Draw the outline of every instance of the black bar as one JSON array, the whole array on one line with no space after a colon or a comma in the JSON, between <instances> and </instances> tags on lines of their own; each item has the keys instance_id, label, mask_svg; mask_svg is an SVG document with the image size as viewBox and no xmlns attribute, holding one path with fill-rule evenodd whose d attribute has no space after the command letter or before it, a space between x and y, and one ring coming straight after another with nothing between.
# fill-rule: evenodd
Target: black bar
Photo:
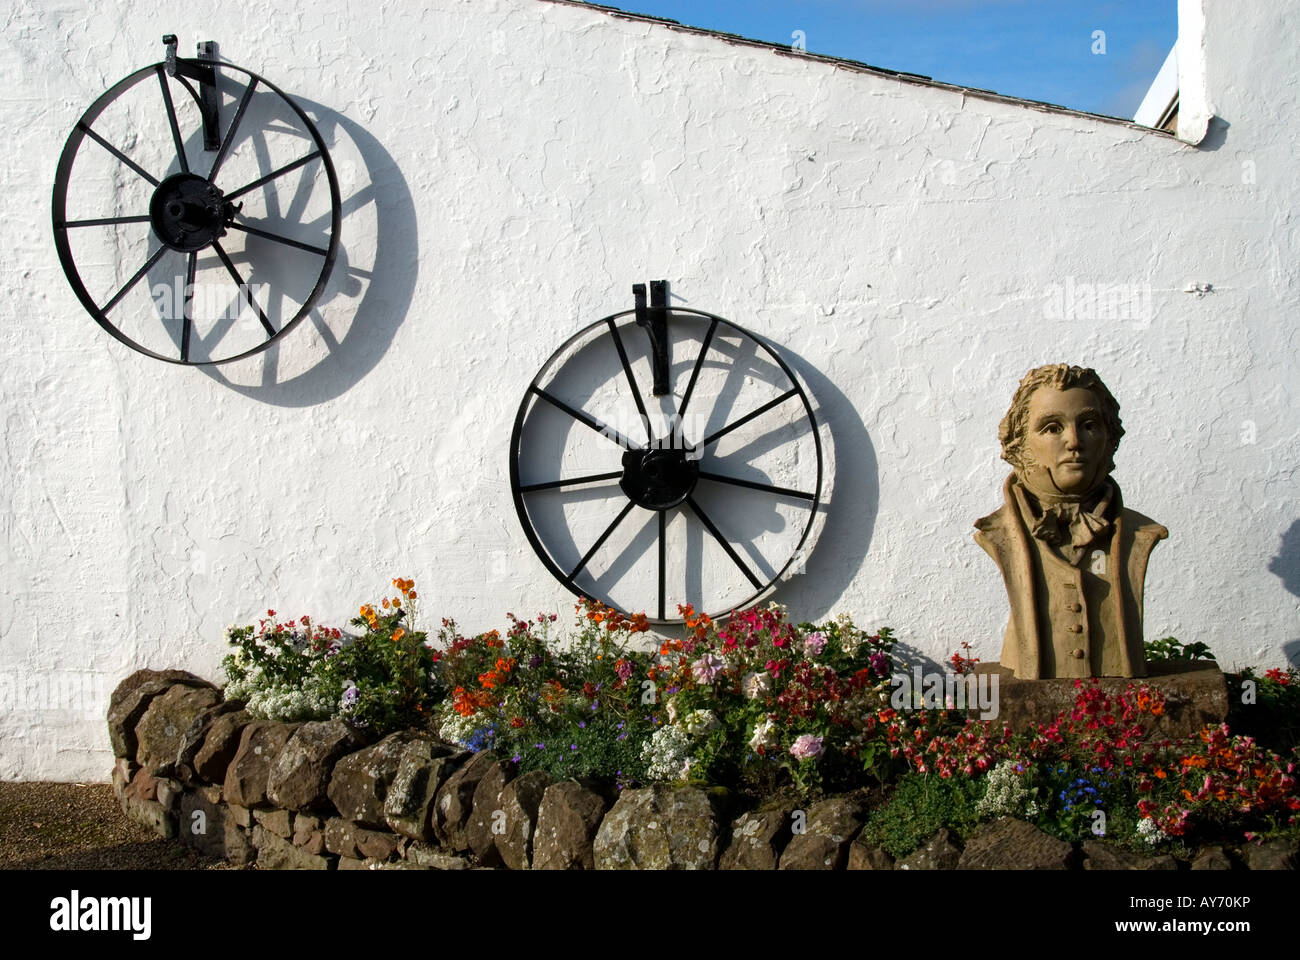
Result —
<instances>
[{"instance_id":1,"label":"black bar","mask_svg":"<svg viewBox=\"0 0 1300 960\"><path fill-rule=\"evenodd\" d=\"M196 274L197 258L197 252L189 252L187 267L187 276L183 301L183 322L181 338L181 354L180 358L183 363L188 362L190 340L192 325L191 313L193 288Z\"/></svg>"},{"instance_id":2,"label":"black bar","mask_svg":"<svg viewBox=\"0 0 1300 960\"><path fill-rule=\"evenodd\" d=\"M658 596L658 620L666 620L665 611L666 571L666 511L660 510L658 514L658 585L659 589Z\"/></svg>"},{"instance_id":3,"label":"black bar","mask_svg":"<svg viewBox=\"0 0 1300 960\"><path fill-rule=\"evenodd\" d=\"M232 222L228 225L235 229L268 239L323 256L328 256L328 249L317 247L295 240L259 229L243 223Z\"/></svg>"},{"instance_id":4,"label":"black bar","mask_svg":"<svg viewBox=\"0 0 1300 960\"><path fill-rule=\"evenodd\" d=\"M155 187L159 186L159 181L128 157L121 151L98 134L89 126L79 121L78 128L114 155L122 162Z\"/></svg>"},{"instance_id":5,"label":"black bar","mask_svg":"<svg viewBox=\"0 0 1300 960\"><path fill-rule=\"evenodd\" d=\"M151 222L151 217L147 215L135 215L72 221L67 221L61 226L68 228L124 224L122 223Z\"/></svg>"},{"instance_id":6,"label":"black bar","mask_svg":"<svg viewBox=\"0 0 1300 960\"><path fill-rule=\"evenodd\" d=\"M321 156L320 150L313 152L278 169L258 179L235 191L224 195L225 200L230 201L275 179L284 174L292 171Z\"/></svg>"},{"instance_id":7,"label":"black bar","mask_svg":"<svg viewBox=\"0 0 1300 960\"><path fill-rule=\"evenodd\" d=\"M701 470L698 474L699 478L748 488L811 501L815 499L815 494L743 479L716 474Z\"/></svg>"},{"instance_id":8,"label":"black bar","mask_svg":"<svg viewBox=\"0 0 1300 960\"><path fill-rule=\"evenodd\" d=\"M711 444L723 436L756 418L766 412L798 394L798 389L792 389L765 404L736 421L722 428L702 441L697 450Z\"/></svg>"},{"instance_id":9,"label":"black bar","mask_svg":"<svg viewBox=\"0 0 1300 960\"><path fill-rule=\"evenodd\" d=\"M622 477L622 471L608 473L523 485L519 488L521 493L526 493L575 485L618 479Z\"/></svg>"},{"instance_id":10,"label":"black bar","mask_svg":"<svg viewBox=\"0 0 1300 960\"><path fill-rule=\"evenodd\" d=\"M161 246L146 262L104 306L100 308L99 312L106 315L157 262L169 248Z\"/></svg>"},{"instance_id":11,"label":"black bar","mask_svg":"<svg viewBox=\"0 0 1300 960\"><path fill-rule=\"evenodd\" d=\"M181 171L185 173L189 173L189 168L170 91L163 66L159 65L157 72L162 93L168 116L170 126Z\"/></svg>"},{"instance_id":12,"label":"black bar","mask_svg":"<svg viewBox=\"0 0 1300 960\"><path fill-rule=\"evenodd\" d=\"M743 561L707 515L702 510L692 497L688 496L686 502L696 514L706 528L714 537L755 588L759 590L763 590L763 585Z\"/></svg>"},{"instance_id":13,"label":"black bar","mask_svg":"<svg viewBox=\"0 0 1300 960\"><path fill-rule=\"evenodd\" d=\"M207 179L214 182L220 168L227 156L240 123L257 85L257 78L250 78L248 86L238 105L237 109L210 169Z\"/></svg>"},{"instance_id":14,"label":"black bar","mask_svg":"<svg viewBox=\"0 0 1300 960\"><path fill-rule=\"evenodd\" d=\"M611 523L569 574L565 582L571 584L576 576L580 572L635 505L630 499L621 512Z\"/></svg>"},{"instance_id":15,"label":"black bar","mask_svg":"<svg viewBox=\"0 0 1300 960\"><path fill-rule=\"evenodd\" d=\"M623 343L615 322L611 319L608 324L619 359L631 388L636 406L647 434L647 440L654 439L651 435L649 418L640 392L632 372Z\"/></svg>"},{"instance_id":16,"label":"black bar","mask_svg":"<svg viewBox=\"0 0 1300 960\"><path fill-rule=\"evenodd\" d=\"M681 404L678 410L678 416L683 417L692 395L705 358L718 324L718 319L712 319L709 328L696 361L695 365Z\"/></svg>"},{"instance_id":17,"label":"black bar","mask_svg":"<svg viewBox=\"0 0 1300 960\"><path fill-rule=\"evenodd\" d=\"M548 392L536 386L531 386L530 391L590 428L625 449L632 450L644 450L643 446L635 443L617 431L589 415L570 406Z\"/></svg>"},{"instance_id":18,"label":"black bar","mask_svg":"<svg viewBox=\"0 0 1300 960\"><path fill-rule=\"evenodd\" d=\"M214 240L213 246L218 256L235 282L239 291L247 290L247 285L244 279L219 243ZM250 290L247 300L254 308L262 324L269 335L273 337L277 332L274 327L252 295Z\"/></svg>"}]
</instances>

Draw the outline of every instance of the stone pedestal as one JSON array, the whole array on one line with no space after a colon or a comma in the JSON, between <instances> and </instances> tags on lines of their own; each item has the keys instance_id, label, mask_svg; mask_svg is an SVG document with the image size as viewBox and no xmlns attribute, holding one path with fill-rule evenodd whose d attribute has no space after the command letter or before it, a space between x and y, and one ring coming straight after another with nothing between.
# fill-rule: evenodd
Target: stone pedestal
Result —
<instances>
[{"instance_id":1,"label":"stone pedestal","mask_svg":"<svg viewBox=\"0 0 1300 960\"><path fill-rule=\"evenodd\" d=\"M1228 691L1223 673L1213 661L1148 661L1146 678L1096 677L1099 686L1112 696L1123 693L1131 683L1135 687L1144 684L1159 691L1165 697L1165 709L1161 718L1143 717L1143 729L1149 739L1193 737L1207 724L1216 725L1226 720L1228 713ZM998 662L976 664L976 674L997 674L999 713L993 723L1010 725L1015 732L1022 732L1037 724L1048 724L1061 712L1073 709L1078 692L1073 679L1016 680L1011 669L1002 667ZM1083 685L1089 685L1094 681L1084 678Z\"/></svg>"}]
</instances>

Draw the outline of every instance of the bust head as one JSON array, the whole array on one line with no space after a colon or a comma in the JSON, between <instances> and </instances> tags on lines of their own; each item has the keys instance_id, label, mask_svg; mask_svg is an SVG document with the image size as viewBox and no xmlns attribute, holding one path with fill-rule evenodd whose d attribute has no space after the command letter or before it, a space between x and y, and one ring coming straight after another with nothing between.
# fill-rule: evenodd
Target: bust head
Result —
<instances>
[{"instance_id":1,"label":"bust head","mask_svg":"<svg viewBox=\"0 0 1300 960\"><path fill-rule=\"evenodd\" d=\"M1099 487L1114 468L1113 457L1123 433L1118 404L1093 369L1054 363L1031 370L1020 382L1009 409L998 427L1003 459L1011 464L1020 482L1037 496L1052 499L1081 500Z\"/></svg>"}]
</instances>

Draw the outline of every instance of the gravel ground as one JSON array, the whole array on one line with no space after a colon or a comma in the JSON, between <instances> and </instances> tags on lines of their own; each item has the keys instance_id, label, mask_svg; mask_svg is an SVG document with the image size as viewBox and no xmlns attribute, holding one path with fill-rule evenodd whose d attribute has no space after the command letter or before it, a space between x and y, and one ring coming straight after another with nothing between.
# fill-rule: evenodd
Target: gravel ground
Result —
<instances>
[{"instance_id":1,"label":"gravel ground","mask_svg":"<svg viewBox=\"0 0 1300 960\"><path fill-rule=\"evenodd\" d=\"M174 840L165 840L124 817L109 784L82 784L39 782L0 782L0 869L139 870L178 869L230 869L225 861L200 856Z\"/></svg>"}]
</instances>

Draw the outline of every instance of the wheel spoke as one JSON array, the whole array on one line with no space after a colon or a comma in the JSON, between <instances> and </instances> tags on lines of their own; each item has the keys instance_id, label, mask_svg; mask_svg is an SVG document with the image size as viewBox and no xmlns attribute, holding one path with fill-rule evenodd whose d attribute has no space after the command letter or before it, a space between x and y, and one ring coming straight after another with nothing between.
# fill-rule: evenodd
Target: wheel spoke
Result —
<instances>
[{"instance_id":1,"label":"wheel spoke","mask_svg":"<svg viewBox=\"0 0 1300 960\"><path fill-rule=\"evenodd\" d=\"M158 261L166 253L169 248L161 245L148 259L144 264L103 307L99 308L99 312L105 315L115 306L119 303L134 286Z\"/></svg>"},{"instance_id":2,"label":"wheel spoke","mask_svg":"<svg viewBox=\"0 0 1300 960\"><path fill-rule=\"evenodd\" d=\"M151 217L147 215L132 215L130 216L122 216L71 221L67 221L61 225L65 228L72 228L144 222L150 222Z\"/></svg>"},{"instance_id":3,"label":"wheel spoke","mask_svg":"<svg viewBox=\"0 0 1300 960\"><path fill-rule=\"evenodd\" d=\"M802 499L810 501L815 500L815 494L811 493L738 478L713 473L701 470L697 475L702 479L768 492L774 494Z\"/></svg>"},{"instance_id":4,"label":"wheel spoke","mask_svg":"<svg viewBox=\"0 0 1300 960\"><path fill-rule=\"evenodd\" d=\"M275 179L300 167L321 156L320 151L314 151L309 154L281 167L274 171L230 193L223 195L227 201L231 201Z\"/></svg>"},{"instance_id":5,"label":"wheel spoke","mask_svg":"<svg viewBox=\"0 0 1300 960\"><path fill-rule=\"evenodd\" d=\"M187 363L189 355L189 344L192 327L192 301L197 264L197 252L190 252L187 259L186 283L184 288L183 309L183 319L180 350L180 358L183 363Z\"/></svg>"},{"instance_id":6,"label":"wheel spoke","mask_svg":"<svg viewBox=\"0 0 1300 960\"><path fill-rule=\"evenodd\" d=\"M83 122L79 122L77 128L97 142L154 187L158 186L160 182L120 150L98 134L88 125Z\"/></svg>"},{"instance_id":7,"label":"wheel spoke","mask_svg":"<svg viewBox=\"0 0 1300 960\"><path fill-rule=\"evenodd\" d=\"M647 435L647 441L652 439L648 414L629 362L621 336L613 319L609 319L608 324L618 356L632 391L633 397Z\"/></svg>"},{"instance_id":8,"label":"wheel spoke","mask_svg":"<svg viewBox=\"0 0 1300 960\"><path fill-rule=\"evenodd\" d=\"M181 172L188 173L189 168L176 114L165 71L163 65L158 65L157 73L165 106Z\"/></svg>"},{"instance_id":9,"label":"wheel spoke","mask_svg":"<svg viewBox=\"0 0 1300 960\"><path fill-rule=\"evenodd\" d=\"M299 241L263 230L245 223L231 222L229 226L238 230L323 256L328 256L329 251L325 248L318 247Z\"/></svg>"},{"instance_id":10,"label":"wheel spoke","mask_svg":"<svg viewBox=\"0 0 1300 960\"><path fill-rule=\"evenodd\" d=\"M632 450L643 450L643 446L634 442L613 428L583 412L572 407L548 392L534 385L530 387L530 391L564 412L576 420L625 449Z\"/></svg>"},{"instance_id":11,"label":"wheel spoke","mask_svg":"<svg viewBox=\"0 0 1300 960\"><path fill-rule=\"evenodd\" d=\"M792 389L763 405L741 418L722 428L702 441L696 449L701 449L711 444L727 434L760 416L764 413L798 394L797 389Z\"/></svg>"},{"instance_id":12,"label":"wheel spoke","mask_svg":"<svg viewBox=\"0 0 1300 960\"><path fill-rule=\"evenodd\" d=\"M658 620L666 620L665 613L666 573L666 511L661 509L658 513Z\"/></svg>"},{"instance_id":13,"label":"wheel spoke","mask_svg":"<svg viewBox=\"0 0 1300 960\"><path fill-rule=\"evenodd\" d=\"M755 588L759 590L763 590L763 584L744 562L713 522L692 497L688 496L686 502L702 523Z\"/></svg>"},{"instance_id":14,"label":"wheel spoke","mask_svg":"<svg viewBox=\"0 0 1300 960\"><path fill-rule=\"evenodd\" d=\"M572 583L577 574L582 571L590 560L631 510L635 504L630 499L623 509L604 531L575 567L568 575L567 582Z\"/></svg>"},{"instance_id":15,"label":"wheel spoke","mask_svg":"<svg viewBox=\"0 0 1300 960\"><path fill-rule=\"evenodd\" d=\"M234 139L237 130L257 85L258 79L254 77L249 80L248 85L239 103L212 165L207 178L210 182L215 182L218 173L227 156Z\"/></svg>"},{"instance_id":16,"label":"wheel spoke","mask_svg":"<svg viewBox=\"0 0 1300 960\"><path fill-rule=\"evenodd\" d=\"M527 493L570 486L586 484L618 479L622 477L622 471L612 472L531 484L521 485L519 489L521 493Z\"/></svg>"},{"instance_id":17,"label":"wheel spoke","mask_svg":"<svg viewBox=\"0 0 1300 960\"><path fill-rule=\"evenodd\" d=\"M694 366L692 374L678 411L678 418L683 417L691 398L706 355L718 325L718 321L715 317L711 322Z\"/></svg>"},{"instance_id":18,"label":"wheel spoke","mask_svg":"<svg viewBox=\"0 0 1300 960\"><path fill-rule=\"evenodd\" d=\"M236 284L238 295L251 304L268 335L274 337L277 332L248 287L246 282L218 241L213 241L213 247L219 258Z\"/></svg>"}]
</instances>

